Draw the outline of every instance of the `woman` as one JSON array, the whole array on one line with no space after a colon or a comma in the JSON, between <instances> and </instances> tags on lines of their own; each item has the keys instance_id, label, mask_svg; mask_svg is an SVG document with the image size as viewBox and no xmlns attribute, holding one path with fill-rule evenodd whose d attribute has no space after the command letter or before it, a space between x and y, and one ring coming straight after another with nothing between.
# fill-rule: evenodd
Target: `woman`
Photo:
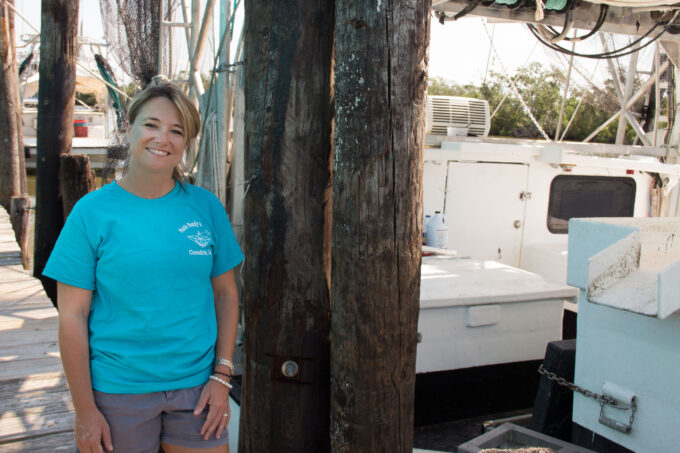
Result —
<instances>
[{"instance_id":1,"label":"woman","mask_svg":"<svg viewBox=\"0 0 680 453\"><path fill-rule=\"evenodd\" d=\"M75 440L80 453L111 451L127 453L157 453L161 444L166 453L202 452L207 453L228 452L229 392L238 317L238 296L233 269L244 259L221 203L208 191L181 182L180 163L186 148L197 136L201 120L193 104L178 87L166 81L156 80L130 102L128 111L130 162L125 177L83 197L75 206L66 223L43 273L58 281L59 333L60 351L75 410Z\"/></svg>"}]
</instances>

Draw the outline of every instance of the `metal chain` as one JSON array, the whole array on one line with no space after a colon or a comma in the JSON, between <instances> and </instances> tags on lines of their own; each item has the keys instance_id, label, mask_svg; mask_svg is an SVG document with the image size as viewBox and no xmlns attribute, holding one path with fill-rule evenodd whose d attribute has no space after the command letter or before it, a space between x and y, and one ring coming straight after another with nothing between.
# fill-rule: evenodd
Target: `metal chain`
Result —
<instances>
[{"instance_id":1,"label":"metal chain","mask_svg":"<svg viewBox=\"0 0 680 453\"><path fill-rule=\"evenodd\" d=\"M620 403L615 399L613 397L595 393L587 389L581 387L553 373L546 370L541 363L538 370L539 373L556 382L560 385L564 386L587 397L595 399L603 406L605 404L617 409L626 410L633 409L633 414L636 407L634 401L630 404L624 404Z\"/></svg>"}]
</instances>

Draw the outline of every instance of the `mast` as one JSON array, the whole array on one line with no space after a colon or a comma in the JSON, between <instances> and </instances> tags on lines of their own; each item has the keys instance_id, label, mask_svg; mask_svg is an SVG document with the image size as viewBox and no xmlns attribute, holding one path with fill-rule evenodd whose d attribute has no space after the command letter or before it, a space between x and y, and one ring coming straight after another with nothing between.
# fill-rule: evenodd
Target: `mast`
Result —
<instances>
[{"instance_id":1,"label":"mast","mask_svg":"<svg viewBox=\"0 0 680 453\"><path fill-rule=\"evenodd\" d=\"M229 129L230 121L232 97L229 92L230 90L229 82L231 73L229 71L231 35L230 18L232 14L231 8L231 4L229 0L220 0L220 38L224 43L221 54L219 56L219 66L221 70L218 75L217 84L218 135L218 142L216 147L217 155L214 160L219 163L216 173L217 184L216 191L222 203L226 206L227 202L227 175L226 168L228 164L228 159L230 143Z\"/></svg>"}]
</instances>

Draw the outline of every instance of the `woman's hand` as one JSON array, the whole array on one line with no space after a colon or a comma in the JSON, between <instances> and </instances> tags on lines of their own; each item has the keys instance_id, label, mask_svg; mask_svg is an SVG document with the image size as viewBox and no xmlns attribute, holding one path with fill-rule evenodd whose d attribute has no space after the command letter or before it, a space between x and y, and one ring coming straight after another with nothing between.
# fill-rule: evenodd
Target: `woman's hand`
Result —
<instances>
[{"instance_id":1,"label":"woman's hand","mask_svg":"<svg viewBox=\"0 0 680 453\"><path fill-rule=\"evenodd\" d=\"M229 389L223 384L209 379L203 388L197 404L193 413L197 416L201 414L207 405L209 409L206 419L201 429L200 433L206 441L214 432L215 438L219 439L226 428L231 417L229 405Z\"/></svg>"},{"instance_id":2,"label":"woman's hand","mask_svg":"<svg viewBox=\"0 0 680 453\"><path fill-rule=\"evenodd\" d=\"M102 446L108 451L112 451L113 448L109 426L101 412L95 409L84 411L76 411L74 427L76 444L80 453L100 453L104 452Z\"/></svg>"}]
</instances>

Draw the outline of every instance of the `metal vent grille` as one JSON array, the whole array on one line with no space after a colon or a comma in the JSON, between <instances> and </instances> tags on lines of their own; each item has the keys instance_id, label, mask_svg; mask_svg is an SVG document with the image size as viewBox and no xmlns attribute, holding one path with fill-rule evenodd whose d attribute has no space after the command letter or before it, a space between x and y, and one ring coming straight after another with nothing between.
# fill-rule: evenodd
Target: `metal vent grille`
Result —
<instances>
[{"instance_id":1,"label":"metal vent grille","mask_svg":"<svg viewBox=\"0 0 680 453\"><path fill-rule=\"evenodd\" d=\"M468 128L468 135L487 136L490 128L488 101L469 98L446 96L428 96L427 105L427 133L445 135L447 134L447 127Z\"/></svg>"}]
</instances>

